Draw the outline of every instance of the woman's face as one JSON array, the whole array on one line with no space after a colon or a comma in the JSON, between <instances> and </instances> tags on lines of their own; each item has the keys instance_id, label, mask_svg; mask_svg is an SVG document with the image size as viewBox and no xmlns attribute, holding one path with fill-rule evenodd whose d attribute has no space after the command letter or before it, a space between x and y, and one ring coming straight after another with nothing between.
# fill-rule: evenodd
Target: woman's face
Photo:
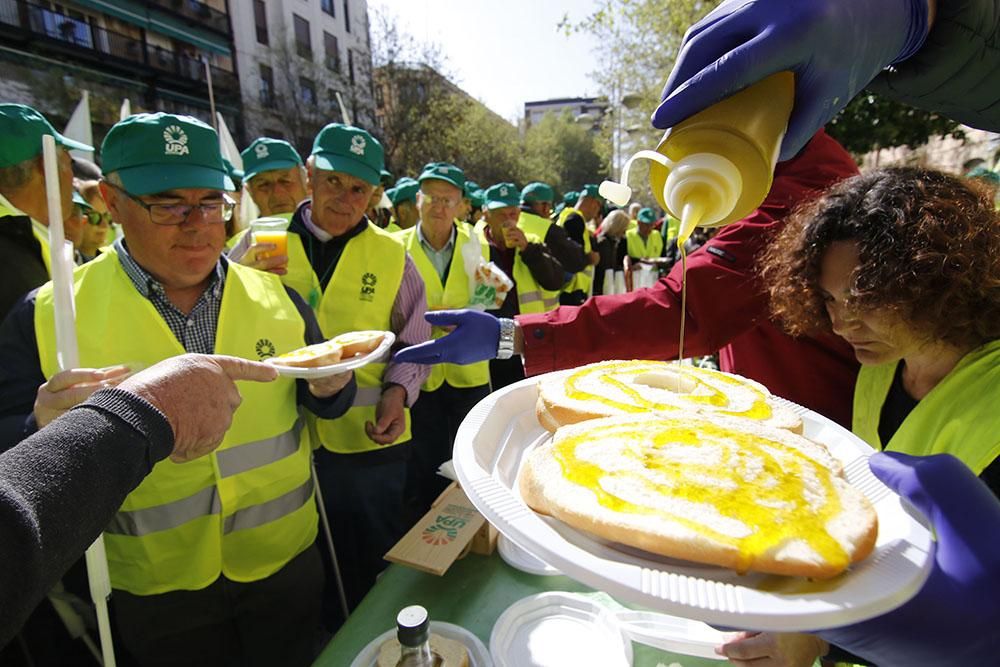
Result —
<instances>
[{"instance_id":1,"label":"woman's face","mask_svg":"<svg viewBox=\"0 0 1000 667\"><path fill-rule=\"evenodd\" d=\"M819 283L833 331L847 341L853 347L857 361L868 366L897 361L910 355L922 346L919 337L894 313L876 310L860 310L852 306L850 296L853 273L859 264L859 249L856 241L839 241L831 244L822 258Z\"/></svg>"}]
</instances>

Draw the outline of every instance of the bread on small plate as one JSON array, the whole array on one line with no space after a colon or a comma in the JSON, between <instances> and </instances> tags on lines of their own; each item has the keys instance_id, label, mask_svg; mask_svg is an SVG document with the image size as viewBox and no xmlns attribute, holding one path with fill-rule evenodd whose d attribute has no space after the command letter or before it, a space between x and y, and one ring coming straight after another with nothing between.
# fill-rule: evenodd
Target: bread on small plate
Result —
<instances>
[{"instance_id":1,"label":"bread on small plate","mask_svg":"<svg viewBox=\"0 0 1000 667\"><path fill-rule=\"evenodd\" d=\"M340 362L343 356L343 347L334 339L294 350L267 360L270 364L299 368L314 368L332 365Z\"/></svg>"}]
</instances>

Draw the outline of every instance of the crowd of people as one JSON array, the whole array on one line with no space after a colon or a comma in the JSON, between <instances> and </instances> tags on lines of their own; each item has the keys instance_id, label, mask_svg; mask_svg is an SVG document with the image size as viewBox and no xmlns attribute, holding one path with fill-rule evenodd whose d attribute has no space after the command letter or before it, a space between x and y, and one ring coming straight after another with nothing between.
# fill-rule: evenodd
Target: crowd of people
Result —
<instances>
[{"instance_id":1,"label":"crowd of people","mask_svg":"<svg viewBox=\"0 0 1000 667\"><path fill-rule=\"evenodd\" d=\"M392 182L379 141L363 128L331 122L318 133L306 160L283 139L258 137L242 152L243 172L223 158L216 130L194 118L163 113L134 114L110 128L96 161L72 160L67 150L94 150L58 134L41 113L24 105L0 104L0 256L9 268L0 295L0 504L13 539L0 540L4 589L16 592L0 611L0 646L8 641L95 535L103 532L111 580L114 636L122 664L306 665L375 583L388 550L446 486L436 469L449 458L460 421L488 392L534 374L611 358L675 359L682 316L688 356L718 353L720 364L850 428L881 454L871 457L873 471L932 520L939 543L930 580L910 603L871 621L815 634L748 633L718 649L735 665L810 665L818 656L879 664L980 664L1000 648L996 622L1000 552L989 536L1000 523L1000 446L992 404L1000 379L1000 229L993 183L912 167L865 172L821 126L866 83L892 64L876 83L906 99L914 57L926 68L970 16L967 5L885 0L864 21L824 0L803 0L795 13L776 0L724 3L690 31L653 123L665 128L779 68L797 71L796 104L769 195L749 217L689 240L684 313L675 219L651 208L610 208L592 183L559 197L548 183L473 184L458 165L437 161ZM78 368L60 367L41 139L56 139L64 234L73 244ZM393 331L393 356L350 372L307 380L283 378L262 360L348 331ZM287 221L287 250L254 240L253 221L239 219L239 198L249 196L260 216ZM617 295L605 281L607 273L644 263L665 274L653 287ZM835 33L848 27L857 66L846 78ZM1000 120L975 109L963 117L1000 128ZM754 35L785 36L780 47ZM940 39L925 45L932 24Z\"/></svg>"}]
</instances>

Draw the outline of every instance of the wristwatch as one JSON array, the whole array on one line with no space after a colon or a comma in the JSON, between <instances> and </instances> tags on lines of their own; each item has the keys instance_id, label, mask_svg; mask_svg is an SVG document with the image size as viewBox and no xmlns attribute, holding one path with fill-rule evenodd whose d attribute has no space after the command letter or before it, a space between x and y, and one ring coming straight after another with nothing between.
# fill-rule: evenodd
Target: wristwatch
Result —
<instances>
[{"instance_id":1,"label":"wristwatch","mask_svg":"<svg viewBox=\"0 0 1000 667\"><path fill-rule=\"evenodd\" d=\"M500 332L496 359L504 360L511 358L514 354L514 346L515 324L514 319L504 318L499 318Z\"/></svg>"}]
</instances>

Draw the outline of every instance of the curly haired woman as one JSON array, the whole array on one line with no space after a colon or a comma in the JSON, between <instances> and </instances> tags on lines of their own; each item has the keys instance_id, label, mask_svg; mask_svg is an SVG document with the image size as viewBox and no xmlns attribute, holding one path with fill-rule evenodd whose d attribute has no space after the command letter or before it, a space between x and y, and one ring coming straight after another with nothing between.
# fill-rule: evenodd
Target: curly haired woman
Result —
<instances>
[{"instance_id":1,"label":"curly haired woman","mask_svg":"<svg viewBox=\"0 0 1000 667\"><path fill-rule=\"evenodd\" d=\"M917 455L949 453L960 459L1000 496L1000 413L996 408L1000 392L1000 221L989 193L974 184L938 172L914 168L884 169L844 180L793 214L762 259L762 273L769 290L773 314L793 334L833 332L851 344L862 367L854 390L853 431L875 448ZM734 665L806 666L831 648L813 634L748 633L722 649Z\"/></svg>"}]
</instances>

